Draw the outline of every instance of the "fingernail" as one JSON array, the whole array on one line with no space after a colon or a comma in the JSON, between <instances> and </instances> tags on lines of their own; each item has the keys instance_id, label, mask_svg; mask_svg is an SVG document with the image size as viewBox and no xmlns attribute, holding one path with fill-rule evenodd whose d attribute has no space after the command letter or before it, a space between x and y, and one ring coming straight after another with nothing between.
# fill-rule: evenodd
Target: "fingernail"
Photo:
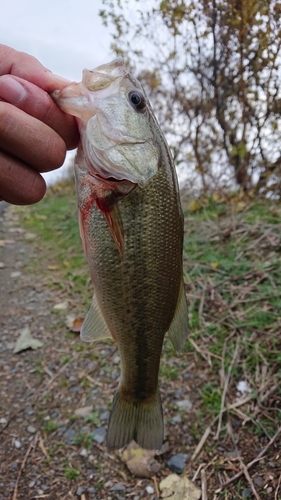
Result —
<instances>
[{"instance_id":1,"label":"fingernail","mask_svg":"<svg viewBox=\"0 0 281 500\"><path fill-rule=\"evenodd\" d=\"M7 102L16 105L25 98L26 94L26 90L14 77L7 75L3 75L5 76L0 77L0 97Z\"/></svg>"}]
</instances>

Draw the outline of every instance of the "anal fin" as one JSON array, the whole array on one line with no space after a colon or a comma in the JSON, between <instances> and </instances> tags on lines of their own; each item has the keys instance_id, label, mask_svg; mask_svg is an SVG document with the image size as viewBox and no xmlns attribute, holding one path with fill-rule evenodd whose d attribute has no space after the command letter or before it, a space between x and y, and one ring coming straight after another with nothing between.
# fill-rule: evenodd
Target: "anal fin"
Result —
<instances>
[{"instance_id":1,"label":"anal fin","mask_svg":"<svg viewBox=\"0 0 281 500\"><path fill-rule=\"evenodd\" d=\"M177 352L181 351L185 343L187 337L188 331L188 306L186 297L184 289L184 284L182 279L177 306L175 312L174 317L168 331L168 336Z\"/></svg>"},{"instance_id":2,"label":"anal fin","mask_svg":"<svg viewBox=\"0 0 281 500\"><path fill-rule=\"evenodd\" d=\"M93 299L85 318L81 329L80 336L82 340L88 342L92 342L108 338L112 336L105 322L97 302L95 296L93 296Z\"/></svg>"}]
</instances>

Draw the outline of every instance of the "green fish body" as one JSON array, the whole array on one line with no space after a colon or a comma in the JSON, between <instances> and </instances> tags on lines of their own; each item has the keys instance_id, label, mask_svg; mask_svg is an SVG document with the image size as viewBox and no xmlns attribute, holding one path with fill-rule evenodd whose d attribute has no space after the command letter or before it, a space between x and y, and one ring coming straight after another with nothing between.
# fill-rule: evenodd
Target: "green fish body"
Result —
<instances>
[{"instance_id":1,"label":"green fish body","mask_svg":"<svg viewBox=\"0 0 281 500\"><path fill-rule=\"evenodd\" d=\"M120 448L134 439L142 448L157 449L161 447L164 433L161 402L158 386L159 367L164 337L167 332L177 352L181 350L187 336L188 322L187 306L182 275L183 217L180 204L177 177L169 149L140 83L129 75L121 58L90 72L84 70L82 84L73 84L62 91L55 93L54 97L61 108L77 117L81 138L75 163L75 171L81 233L94 287L94 297L81 331L82 340L93 341L112 336L117 342L121 360L121 376L114 399L107 435L108 448Z\"/></svg>"}]
</instances>

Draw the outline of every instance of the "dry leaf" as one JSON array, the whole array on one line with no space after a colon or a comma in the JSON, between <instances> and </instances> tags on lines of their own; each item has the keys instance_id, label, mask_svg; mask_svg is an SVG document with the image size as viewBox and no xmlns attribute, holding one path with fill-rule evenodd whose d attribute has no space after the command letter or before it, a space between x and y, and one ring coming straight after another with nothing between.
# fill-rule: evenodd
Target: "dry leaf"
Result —
<instances>
[{"instance_id":1,"label":"dry leaf","mask_svg":"<svg viewBox=\"0 0 281 500\"><path fill-rule=\"evenodd\" d=\"M185 477L181 477L176 474L171 474L161 481L159 488L161 492L161 498L166 498L169 500L199 500L201 497L201 490Z\"/></svg>"},{"instance_id":2,"label":"dry leaf","mask_svg":"<svg viewBox=\"0 0 281 500\"><path fill-rule=\"evenodd\" d=\"M217 269L219 264L219 262L217 261L213 261L215 262L211 262L210 265L212 269Z\"/></svg>"},{"instance_id":3,"label":"dry leaf","mask_svg":"<svg viewBox=\"0 0 281 500\"><path fill-rule=\"evenodd\" d=\"M202 209L202 205L195 199L192 199L189 204L188 207L188 209L192 212L198 211Z\"/></svg>"},{"instance_id":4,"label":"dry leaf","mask_svg":"<svg viewBox=\"0 0 281 500\"><path fill-rule=\"evenodd\" d=\"M90 415L92 413L93 409L93 405L89 406L87 406L79 408L74 411L74 414L78 417L86 417Z\"/></svg>"},{"instance_id":5,"label":"dry leaf","mask_svg":"<svg viewBox=\"0 0 281 500\"><path fill-rule=\"evenodd\" d=\"M75 315L71 314L66 317L66 325L69 329L71 331L75 333L80 333L84 318L80 317L75 317Z\"/></svg>"},{"instance_id":6,"label":"dry leaf","mask_svg":"<svg viewBox=\"0 0 281 500\"><path fill-rule=\"evenodd\" d=\"M48 265L47 268L49 270L56 270L60 268L56 265Z\"/></svg>"},{"instance_id":7,"label":"dry leaf","mask_svg":"<svg viewBox=\"0 0 281 500\"><path fill-rule=\"evenodd\" d=\"M156 452L155 450L147 450L143 449L133 441L129 445L124 451L122 455L122 459L126 464L131 473L138 477L149 478L155 475L161 468L161 464L154 459Z\"/></svg>"},{"instance_id":8,"label":"dry leaf","mask_svg":"<svg viewBox=\"0 0 281 500\"><path fill-rule=\"evenodd\" d=\"M14 353L18 353L29 348L34 349L41 348L44 344L40 341L32 337L29 327L25 327L20 333L20 336L17 341L15 347L13 351Z\"/></svg>"},{"instance_id":9,"label":"dry leaf","mask_svg":"<svg viewBox=\"0 0 281 500\"><path fill-rule=\"evenodd\" d=\"M53 306L53 309L56 310L66 310L68 307L68 303L67 301L63 301L65 302L58 303Z\"/></svg>"}]
</instances>

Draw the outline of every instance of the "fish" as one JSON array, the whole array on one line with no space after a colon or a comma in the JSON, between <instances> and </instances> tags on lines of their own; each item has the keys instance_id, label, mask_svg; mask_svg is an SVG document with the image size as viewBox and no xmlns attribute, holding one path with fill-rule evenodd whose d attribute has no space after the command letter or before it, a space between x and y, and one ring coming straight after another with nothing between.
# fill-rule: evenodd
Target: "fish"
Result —
<instances>
[{"instance_id":1,"label":"fish","mask_svg":"<svg viewBox=\"0 0 281 500\"><path fill-rule=\"evenodd\" d=\"M81 329L81 339L90 342L101 340L111 337L117 342L121 363L120 379L113 401L107 431L107 449L120 449L133 440L145 449L160 449L164 438L164 424L158 377L164 338L167 334L177 352L182 350L188 334L188 308L183 279L183 215L180 202L178 182L175 168L169 148L141 83L132 76L121 58L117 58L92 70L84 70L82 80L52 94L55 101L62 110L76 117L80 133L80 140L74 166L78 207L80 231L94 289L93 298Z\"/></svg>"}]
</instances>

